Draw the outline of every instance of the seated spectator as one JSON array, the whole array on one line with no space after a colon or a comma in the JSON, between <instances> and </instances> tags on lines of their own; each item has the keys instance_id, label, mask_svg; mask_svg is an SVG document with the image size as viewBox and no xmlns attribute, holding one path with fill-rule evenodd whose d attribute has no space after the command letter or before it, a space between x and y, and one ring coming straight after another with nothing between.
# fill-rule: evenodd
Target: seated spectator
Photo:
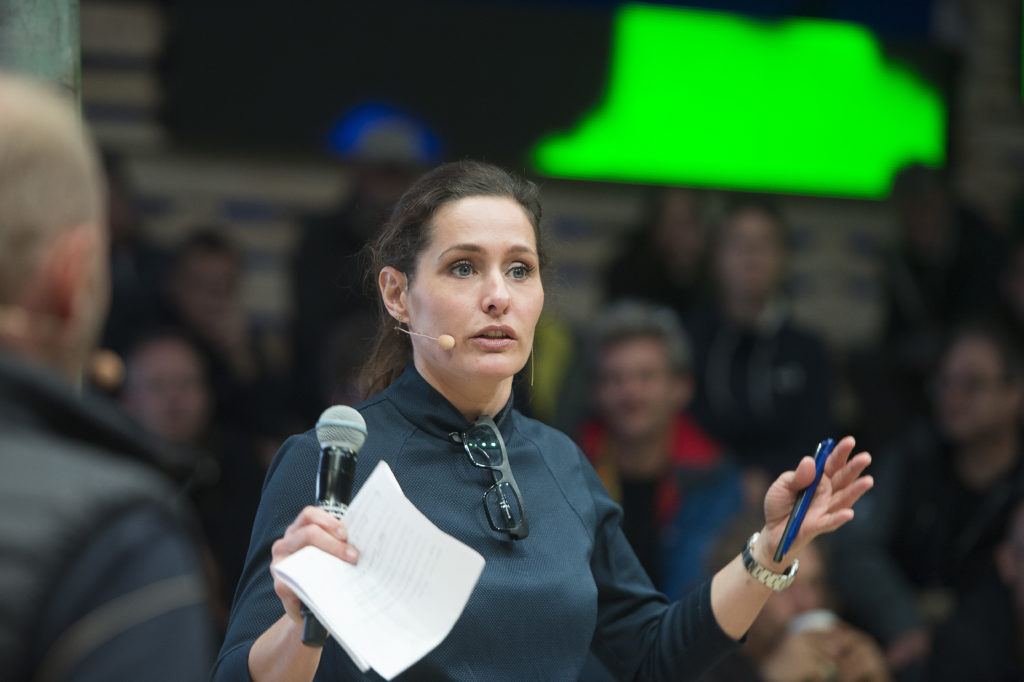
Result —
<instances>
[{"instance_id":1,"label":"seated spectator","mask_svg":"<svg viewBox=\"0 0 1024 682\"><path fill-rule=\"evenodd\" d=\"M597 417L584 425L580 439L581 448L592 462L612 496L624 509L623 530L656 586L674 600L703 577L705 553L720 526L744 506L743 490L738 469L722 456L719 447L686 413L693 391L688 342L673 310L637 302L620 302L602 312L596 333L595 384L593 394Z\"/></svg>"},{"instance_id":2,"label":"seated spectator","mask_svg":"<svg viewBox=\"0 0 1024 682\"><path fill-rule=\"evenodd\" d=\"M828 589L828 543L817 543L800 554L798 575L792 585L768 602L748 632L746 645L729 656L719 666L703 678L703 682L884 682L891 679L881 647L866 633L843 621L836 613L834 600ZM732 522L717 544L710 567L723 556L729 556L730 543L740 542L759 521L755 513Z\"/></svg>"},{"instance_id":3,"label":"seated spectator","mask_svg":"<svg viewBox=\"0 0 1024 682\"><path fill-rule=\"evenodd\" d=\"M703 194L697 190L677 187L662 189L651 202L649 213L643 225L631 235L620 256L611 263L606 275L608 299L633 298L647 300L673 308L679 315L684 315L696 304L703 300L708 291L707 260L709 228Z\"/></svg>"},{"instance_id":4,"label":"seated spectator","mask_svg":"<svg viewBox=\"0 0 1024 682\"><path fill-rule=\"evenodd\" d=\"M946 348L935 383L935 419L912 428L903 439L876 459L878 487L865 500L853 522L836 537L835 583L849 604L851 616L886 644L889 661L896 670L922 666L930 645L931 627L945 620L956 605L958 597L981 582L995 579L992 551L1003 536L1012 505L1024 487L1024 462L1020 429L1021 410L1024 406L1024 367L1015 345L998 328L976 324L959 329Z\"/></svg>"},{"instance_id":5,"label":"seated spectator","mask_svg":"<svg viewBox=\"0 0 1024 682\"><path fill-rule=\"evenodd\" d=\"M693 412L700 424L735 455L743 467L757 467L765 473L765 484L805 455L813 454L816 444L831 432L832 364L820 338L796 324L790 315L783 290L787 252L783 218L769 202L744 198L730 207L722 219L713 252L714 275L717 283L717 301L695 311L686 321L693 342L696 385Z\"/></svg>"},{"instance_id":6,"label":"seated spectator","mask_svg":"<svg viewBox=\"0 0 1024 682\"><path fill-rule=\"evenodd\" d=\"M164 288L166 308L163 323L182 329L199 350L203 358L212 392L215 420L246 428L283 413L286 406L278 397L283 395L283 388L271 372L249 325L240 289L242 271L240 257L233 244L216 228L201 228L191 233L175 254Z\"/></svg>"},{"instance_id":7,"label":"seated spectator","mask_svg":"<svg viewBox=\"0 0 1024 682\"><path fill-rule=\"evenodd\" d=\"M999 293L998 279L1004 246L1001 238L990 225L958 200L941 171L914 164L900 172L894 185L892 199L896 215L897 239L884 261L884 282L889 306L881 358L889 391L899 395L899 401L886 400L885 410L899 410L902 422L927 415L928 406L923 387L938 361L945 331L992 306Z\"/></svg>"},{"instance_id":8,"label":"seated spectator","mask_svg":"<svg viewBox=\"0 0 1024 682\"><path fill-rule=\"evenodd\" d=\"M121 401L127 412L153 432L173 444L193 446L199 443L210 424L212 401L201 356L193 344L184 334L169 329L150 333L135 342L126 356L126 381L122 388Z\"/></svg>"},{"instance_id":9,"label":"seated spectator","mask_svg":"<svg viewBox=\"0 0 1024 682\"><path fill-rule=\"evenodd\" d=\"M215 423L212 419L212 398L202 358L188 336L170 329L152 331L141 337L126 355L126 379L120 398L125 410L151 431L179 449L192 463L193 476L188 485L190 495L197 508L216 568L222 614L226 614L243 565L256 509L258 505L264 473L255 433Z\"/></svg>"},{"instance_id":10,"label":"seated spectator","mask_svg":"<svg viewBox=\"0 0 1024 682\"><path fill-rule=\"evenodd\" d=\"M984 581L971 586L959 599L954 614L936 631L927 677L930 682L954 682L970 679L1010 682L1024 679L1024 567L1024 504L1017 502L1011 515L1006 535L996 549L995 556L999 581Z\"/></svg>"}]
</instances>

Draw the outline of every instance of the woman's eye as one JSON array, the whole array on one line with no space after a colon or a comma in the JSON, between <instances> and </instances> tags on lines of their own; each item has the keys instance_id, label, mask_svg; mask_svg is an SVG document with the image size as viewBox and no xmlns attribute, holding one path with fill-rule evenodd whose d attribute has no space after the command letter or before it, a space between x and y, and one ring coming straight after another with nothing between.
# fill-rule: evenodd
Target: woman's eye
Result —
<instances>
[{"instance_id":1,"label":"woman's eye","mask_svg":"<svg viewBox=\"0 0 1024 682\"><path fill-rule=\"evenodd\" d=\"M457 277L467 277L471 275L473 271L472 265L467 262L459 262L452 266L451 270Z\"/></svg>"},{"instance_id":2,"label":"woman's eye","mask_svg":"<svg viewBox=\"0 0 1024 682\"><path fill-rule=\"evenodd\" d=\"M521 264L515 265L510 268L509 272L512 278L517 279L526 279L529 275L532 269L528 266Z\"/></svg>"}]
</instances>

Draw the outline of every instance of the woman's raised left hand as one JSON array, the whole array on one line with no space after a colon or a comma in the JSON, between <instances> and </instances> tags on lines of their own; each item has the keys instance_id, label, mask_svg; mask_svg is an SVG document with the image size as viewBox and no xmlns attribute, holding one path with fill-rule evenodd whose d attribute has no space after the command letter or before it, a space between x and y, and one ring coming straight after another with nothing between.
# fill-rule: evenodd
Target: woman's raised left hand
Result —
<instances>
[{"instance_id":1,"label":"woman's raised left hand","mask_svg":"<svg viewBox=\"0 0 1024 682\"><path fill-rule=\"evenodd\" d=\"M795 471L785 472L777 478L767 491L764 502L766 526L754 548L755 556L761 564L778 572L785 570L804 547L817 535L835 530L854 517L853 504L874 485L871 475L861 475L871 461L871 456L865 451L850 457L855 445L854 438L847 436L838 442L826 461L821 479L796 538L781 562L774 562L773 555L782 537L791 511L800 492L812 483L815 475L815 464L812 456L803 457Z\"/></svg>"}]
</instances>

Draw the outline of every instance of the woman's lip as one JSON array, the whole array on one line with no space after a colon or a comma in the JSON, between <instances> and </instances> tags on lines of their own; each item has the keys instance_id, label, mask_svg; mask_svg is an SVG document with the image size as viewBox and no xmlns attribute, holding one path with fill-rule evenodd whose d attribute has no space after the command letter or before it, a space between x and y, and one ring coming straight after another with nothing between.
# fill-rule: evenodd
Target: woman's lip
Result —
<instances>
[{"instance_id":1,"label":"woman's lip","mask_svg":"<svg viewBox=\"0 0 1024 682\"><path fill-rule=\"evenodd\" d=\"M487 350L503 350L515 342L515 339L504 337L500 337L474 336L469 340L478 347Z\"/></svg>"},{"instance_id":2,"label":"woman's lip","mask_svg":"<svg viewBox=\"0 0 1024 682\"><path fill-rule=\"evenodd\" d=\"M497 332L512 340L516 339L516 335L511 328L504 326L491 326L479 330L473 338L503 338L501 337L495 337L489 336L490 333Z\"/></svg>"}]
</instances>

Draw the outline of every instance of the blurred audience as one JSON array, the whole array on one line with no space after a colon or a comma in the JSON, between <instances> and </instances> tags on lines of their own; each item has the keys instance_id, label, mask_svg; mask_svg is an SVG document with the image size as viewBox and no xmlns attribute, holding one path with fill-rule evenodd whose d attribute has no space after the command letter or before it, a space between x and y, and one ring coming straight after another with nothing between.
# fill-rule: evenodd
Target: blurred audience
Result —
<instances>
[{"instance_id":1,"label":"blurred audience","mask_svg":"<svg viewBox=\"0 0 1024 682\"><path fill-rule=\"evenodd\" d=\"M876 410L869 401L867 418L894 426L928 414L928 400L922 388L936 365L945 333L968 317L991 312L999 293L999 269L1004 248L1001 237L979 216L958 201L941 171L916 165L901 171L895 182L892 197L897 223L897 241L884 260L884 279L889 309L877 370L882 373L879 383L867 389L866 394L877 393L878 385L886 389Z\"/></svg>"},{"instance_id":2,"label":"blurred audience","mask_svg":"<svg viewBox=\"0 0 1024 682\"><path fill-rule=\"evenodd\" d=\"M182 445L196 445L209 426L212 412L212 395L207 383L203 361L198 351L189 339L181 333L167 330L148 333L135 343L126 356L126 381L122 388L121 401L128 413L153 432L171 443Z\"/></svg>"},{"instance_id":3,"label":"blurred audience","mask_svg":"<svg viewBox=\"0 0 1024 682\"><path fill-rule=\"evenodd\" d=\"M1007 533L995 550L999 581L986 581L971 585L959 599L953 616L936 631L926 679L932 682L957 682L961 680L983 680L995 682L1014 682L1024 679L1024 504L1018 502L1011 513Z\"/></svg>"},{"instance_id":4,"label":"blurred audience","mask_svg":"<svg viewBox=\"0 0 1024 682\"><path fill-rule=\"evenodd\" d=\"M213 397L214 414L217 421L245 428L271 424L276 421L288 421L288 406L284 399L284 378L274 375L262 353L257 336L250 326L241 293L242 264L238 250L219 227L200 227L192 230L172 256L172 262L163 285L164 305L158 326L178 327L185 332L202 355ZM286 432L284 427L275 430Z\"/></svg>"},{"instance_id":5,"label":"blurred audience","mask_svg":"<svg viewBox=\"0 0 1024 682\"><path fill-rule=\"evenodd\" d=\"M335 135L346 143L338 149L348 160L350 186L343 203L325 214L306 216L303 237L296 252L292 268L295 314L292 332L293 348L293 391L298 410L304 421L313 423L340 387L322 375L326 365L338 365L339 355L332 345L341 329L351 340L345 345L352 354L345 362L360 365L373 335L373 326L365 324L368 319L377 319L375 298L367 295L358 255L387 219L395 202L424 168L436 160L429 134L420 123L396 111L375 112L367 118L367 110L357 108L340 125Z\"/></svg>"},{"instance_id":6,"label":"blurred audience","mask_svg":"<svg viewBox=\"0 0 1024 682\"><path fill-rule=\"evenodd\" d=\"M999 278L1000 292L1000 307L999 312L1001 321L1015 336L1017 342L1024 345L1024 233L1017 235L1007 247Z\"/></svg>"},{"instance_id":7,"label":"blurred audience","mask_svg":"<svg viewBox=\"0 0 1024 682\"><path fill-rule=\"evenodd\" d=\"M872 637L844 621L836 614L834 600L828 589L828 544L820 539L801 551L797 576L792 585L770 599L747 634L746 644L728 657L702 680L709 682L884 682L891 679L882 650ZM711 561L729 560L737 543L743 543L750 529L759 526L759 517L755 514L736 521L720 539Z\"/></svg>"},{"instance_id":8,"label":"blurred audience","mask_svg":"<svg viewBox=\"0 0 1024 682\"><path fill-rule=\"evenodd\" d=\"M704 577L705 556L717 532L745 503L739 469L720 454L720 448L686 412L693 394L690 347L676 314L670 309L640 302L622 301L601 312L596 330L593 395L597 416L583 427L579 442L613 498L624 507L623 530L656 586L672 598L678 598Z\"/></svg>"},{"instance_id":9,"label":"blurred audience","mask_svg":"<svg viewBox=\"0 0 1024 682\"><path fill-rule=\"evenodd\" d=\"M102 346L122 355L139 329L152 324L160 295L160 283L167 266L167 253L147 243L142 233L142 222L135 194L122 160L118 155L108 152L103 155L103 164L108 187L107 209L111 235L110 251L111 303L102 338Z\"/></svg>"},{"instance_id":10,"label":"blurred audience","mask_svg":"<svg viewBox=\"0 0 1024 682\"><path fill-rule=\"evenodd\" d=\"M605 277L607 300L626 298L647 300L673 308L682 316L706 297L708 291L707 262L709 235L705 196L700 191L686 188L665 188L653 197L644 223L632 233L620 256L612 262Z\"/></svg>"},{"instance_id":11,"label":"blurred audience","mask_svg":"<svg viewBox=\"0 0 1024 682\"><path fill-rule=\"evenodd\" d=\"M783 288L787 262L786 230L782 216L768 200L744 198L731 205L722 218L713 249L713 270L717 287L715 301L697 309L685 320L693 341L696 388L693 413L704 428L735 455L743 466L764 471L764 488L778 474L793 467L802 456L813 454L816 444L831 432L832 363L821 339L796 324L790 314Z\"/></svg>"},{"instance_id":12,"label":"blurred audience","mask_svg":"<svg viewBox=\"0 0 1024 682\"><path fill-rule=\"evenodd\" d=\"M976 323L962 327L952 337L943 355L934 384L935 420L914 426L890 450L879 453L874 465L876 488L861 501L855 520L837 534L835 583L850 605L851 616L886 643L888 659L895 670L907 669L906 680L922 669L931 643L931 627L948 619L962 593L996 579L992 552L1003 535L1012 506L1024 490L1024 462L1022 458L1021 417L1024 404L1024 369L1018 348L1006 333L991 325Z\"/></svg>"},{"instance_id":13,"label":"blurred audience","mask_svg":"<svg viewBox=\"0 0 1024 682\"><path fill-rule=\"evenodd\" d=\"M160 471L172 462L114 406L98 396L82 397L83 372L100 335L109 300L109 240L99 159L79 122L74 103L41 86L0 75L0 452L0 669L8 680L65 680L206 679L212 658L215 633L207 602L209 593L189 514L170 479Z\"/></svg>"},{"instance_id":14,"label":"blurred audience","mask_svg":"<svg viewBox=\"0 0 1024 682\"><path fill-rule=\"evenodd\" d=\"M197 509L215 566L221 614L226 616L244 561L253 520L260 496L265 469L260 457L259 443L256 433L212 421L212 389L207 381L203 359L199 351L186 335L172 329L159 329L144 334L131 348L126 357L126 380L120 397L125 410L151 431L182 452L190 462L193 474L186 487Z\"/></svg>"}]
</instances>

